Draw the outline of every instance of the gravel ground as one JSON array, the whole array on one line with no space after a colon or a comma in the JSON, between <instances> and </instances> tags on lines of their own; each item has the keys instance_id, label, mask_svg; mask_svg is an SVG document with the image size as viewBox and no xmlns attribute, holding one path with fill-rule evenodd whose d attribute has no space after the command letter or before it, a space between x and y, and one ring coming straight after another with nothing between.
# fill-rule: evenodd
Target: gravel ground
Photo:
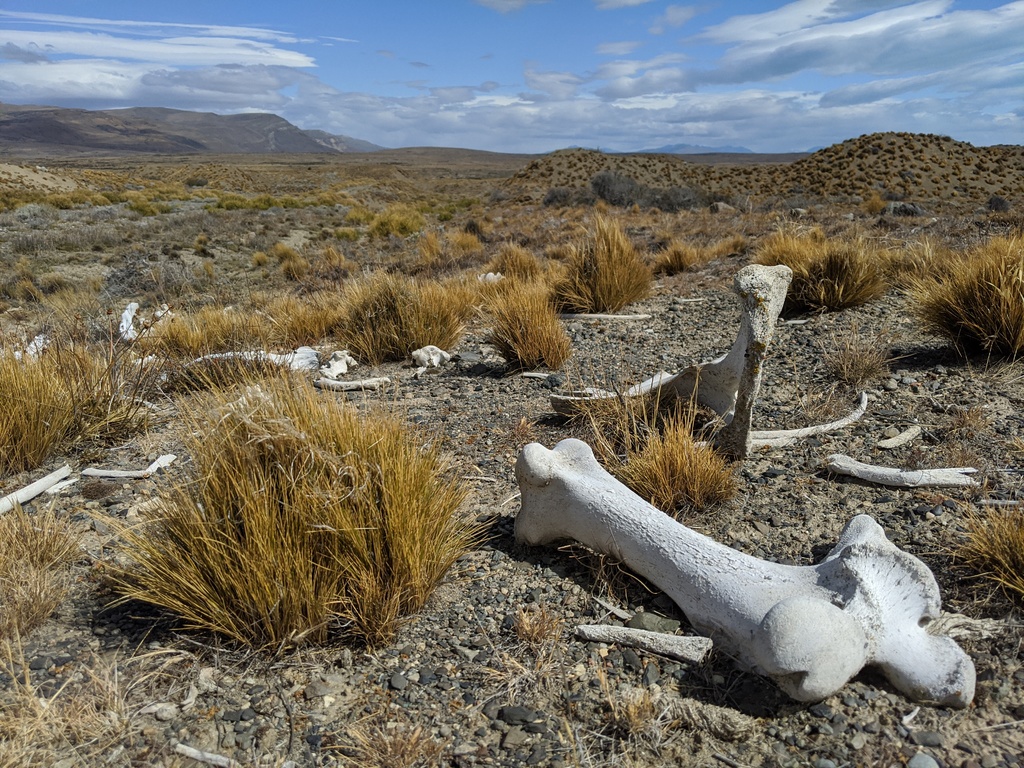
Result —
<instances>
[{"instance_id":1,"label":"gravel ground","mask_svg":"<svg viewBox=\"0 0 1024 768\"><path fill-rule=\"evenodd\" d=\"M663 596L616 564L576 547L527 549L513 541L516 494L513 465L521 444L533 439L549 446L579 430L550 416L551 390L577 382L623 385L725 352L735 335L739 309L727 286L741 261L727 258L693 275L662 278L651 298L629 308L653 317L642 321L569 320L575 358L566 371L545 381L506 374L479 327L472 327L441 372L414 380L410 367L395 365L356 369L360 376L390 375L395 385L381 397L442 439L471 495L465 514L486 525L487 542L462 557L421 614L408 621L392 644L369 653L340 647L302 651L271 660L222 645L214 638L181 633L168 620L137 604L109 609L101 572L114 556L105 518L132 519L187 467L187 457L147 481L81 481L58 496L55 507L85 532L85 554L76 569L80 584L56 617L25 641L24 662L41 698L54 697L88 684L91 669L141 656L146 682L123 693L130 704L130 735L106 751L109 765L194 765L173 751L178 742L254 765L409 765L394 755L374 763L359 741L417 752L425 764L511 766L717 765L728 766L1018 766L1024 764L1022 615L988 584L970 579L949 554L980 498L1017 498L1021 491L1017 437L1024 433L1024 380L1018 368L963 362L920 333L897 292L860 309L779 324L755 417L758 429L805 426L853 408L856 391L830 388L823 357L836 334L885 334L892 346L891 374L868 384L869 411L856 425L785 448L758 451L736 467L740 488L735 500L686 522L726 544L763 559L810 565L826 554L849 517L866 512L881 524L892 541L929 564L941 585L945 610L996 622L990 634L973 629L959 639L976 663L979 683L974 705L964 711L914 705L871 670L813 707L793 703L763 678L741 671L723 652L693 666L633 650L576 640L571 631L578 623L622 623L602 603L645 618L664 631L692 634L685 617ZM824 469L825 457L836 452L891 466L939 466L971 457L985 477L982 491L896 490L831 476ZM112 450L97 464L138 469L163 452L182 453L168 426ZM880 451L876 442L915 423L924 429L921 438L895 451ZM967 435L955 420L958 410L982 408L981 425ZM60 766L81 765L72 754Z\"/></svg>"}]
</instances>

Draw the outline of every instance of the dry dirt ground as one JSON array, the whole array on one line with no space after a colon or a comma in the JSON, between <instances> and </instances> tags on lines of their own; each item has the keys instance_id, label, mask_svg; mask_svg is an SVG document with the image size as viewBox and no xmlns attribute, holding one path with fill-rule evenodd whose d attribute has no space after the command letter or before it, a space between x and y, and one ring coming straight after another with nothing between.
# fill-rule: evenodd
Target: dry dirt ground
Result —
<instances>
[{"instance_id":1,"label":"dry dirt ground","mask_svg":"<svg viewBox=\"0 0 1024 768\"><path fill-rule=\"evenodd\" d=\"M869 513L897 545L925 561L939 580L946 611L977 619L959 638L978 668L978 690L972 707L962 711L915 705L870 669L820 704L800 706L720 652L695 666L624 648L585 643L572 635L576 624L615 621L604 604L665 617L664 629L686 635L689 624L668 600L617 564L577 548L537 549L517 545L511 532L517 508L513 465L521 445L534 439L548 445L583 432L551 415L550 392L578 382L621 386L725 352L735 335L739 310L728 286L749 257L729 254L689 273L657 279L651 297L628 308L649 320L568 320L574 356L563 371L545 381L508 374L486 341L486 318L474 319L441 372L416 379L407 364L357 368L361 376L389 376L394 383L380 396L347 395L356 408L378 398L440 439L470 493L464 514L485 525L487 540L460 560L420 615L412 617L391 644L371 651L335 646L266 656L179 629L171 618L136 604L111 608L103 571L117 555L106 518L134 519L189 468L174 429L177 409L190 407L187 398L162 405L168 417L141 436L99 454L58 457L46 466L141 468L161 453L179 453L178 462L150 479L119 482L82 480L59 495L28 504L30 512L50 504L83 535L72 594L0 672L4 702L30 699L6 713L51 712L51 765L196 765L174 749L180 743L249 765L740 766L1020 766L1024 760L1024 618L1017 604L958 563L952 552L963 537L964 519L986 499L1023 499L1024 370L1017 365L956 357L942 341L922 334L897 288L866 307L779 323L754 420L759 429L805 426L849 409L858 394L831 381L824 359L840 340L856 333L890 348L889 372L867 384L868 413L853 426L785 448L761 450L735 466L740 488L735 500L686 520L690 526L746 553L781 562L812 565L828 551L850 516ZM251 264L252 251L280 239L313 249L345 222L342 207L209 212L201 201L178 202L166 213L142 217L118 206L63 210L37 205L0 214L4 270L27 258L37 273L56 272L73 282L93 281L101 304L119 313L127 300L228 303L253 290L302 292L304 287ZM194 164L186 160L88 162L45 171L86 184L90 178L145 180L201 173L233 191L283 193L335 182L371 208L396 201L462 201L447 218L428 213L428 229L480 231L484 250L465 266L480 271L502 242L513 240L542 254L587 230L593 209L544 209L536 200L549 179L521 171L529 159L408 153L395 158L367 156L330 166L273 159ZM894 246L930 235L957 248L995 234L1021 234L1019 217L985 210L988 194L1002 194L1022 207L1020 169L967 198L910 197L935 215L899 218L867 214L854 194L831 197L806 188L790 203L783 194L748 198L748 208L720 213L612 210L635 243L649 254L672 236L703 244L738 233L755 242L781 225L819 226L832 235L857 231ZM984 485L968 491L896 490L836 477L824 470L825 456L835 453L897 467L977 466ZM416 237L336 242L360 266L399 265L416 259ZM1 307L5 337L26 342L46 324L47 304L8 297ZM74 706L109 711L105 733L73 734ZM892 452L879 449L878 440L916 423L922 437ZM157 281L145 265L178 269L181 284ZM3 494L34 480L40 471L0 479ZM213 258L192 252L200 233L210 233ZM337 347L326 339L316 347L327 355Z\"/></svg>"}]
</instances>

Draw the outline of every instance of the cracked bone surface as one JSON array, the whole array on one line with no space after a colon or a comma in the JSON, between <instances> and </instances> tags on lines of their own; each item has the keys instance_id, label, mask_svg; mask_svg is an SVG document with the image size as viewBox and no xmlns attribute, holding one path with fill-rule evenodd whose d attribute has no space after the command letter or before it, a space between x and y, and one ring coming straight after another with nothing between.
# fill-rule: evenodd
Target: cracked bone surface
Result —
<instances>
[{"instance_id":1,"label":"cracked bone surface","mask_svg":"<svg viewBox=\"0 0 1024 768\"><path fill-rule=\"evenodd\" d=\"M837 691L865 666L876 666L908 698L965 708L974 697L975 673L972 661L950 637L932 635L925 627L940 614L940 596L934 576L922 562L889 542L880 526L864 514L847 523L831 553L817 566L789 566L756 559L691 530L641 499L600 467L587 443L569 438L550 450L534 442L523 449L515 467L523 503L515 524L516 540L535 546L575 539L596 551L614 556L664 591L682 609L693 626L736 657L744 665L773 679L790 697L807 702L820 700Z\"/></svg>"},{"instance_id":2,"label":"cracked bone surface","mask_svg":"<svg viewBox=\"0 0 1024 768\"><path fill-rule=\"evenodd\" d=\"M694 397L698 404L711 408L727 422L714 440L728 455L745 458L751 447L751 427L752 411L760 386L763 363L792 278L792 271L786 266L771 266L751 265L740 270L735 277L733 289L741 301L741 323L735 342L728 353L710 362L691 366L675 374L660 373L625 392L626 396L643 395L656 392L686 399ZM570 414L584 401L618 396L614 393L587 389L562 396L551 397L552 406L557 413Z\"/></svg>"}]
</instances>

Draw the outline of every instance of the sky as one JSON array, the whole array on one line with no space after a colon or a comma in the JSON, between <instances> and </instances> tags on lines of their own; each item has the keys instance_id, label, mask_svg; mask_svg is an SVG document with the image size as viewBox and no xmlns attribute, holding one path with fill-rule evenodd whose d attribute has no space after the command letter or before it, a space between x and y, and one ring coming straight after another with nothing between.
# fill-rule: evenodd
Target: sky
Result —
<instances>
[{"instance_id":1,"label":"sky","mask_svg":"<svg viewBox=\"0 0 1024 768\"><path fill-rule=\"evenodd\" d=\"M100 109L155 106L221 113L273 112L301 127L350 136L388 147L441 146L536 154L570 146L627 152L676 144L746 148L758 152L806 151L874 131L933 132L980 145L1024 142L1024 2L953 0L819 0L676 3L640 0L301 0L280 1L0 0L0 102Z\"/></svg>"}]
</instances>

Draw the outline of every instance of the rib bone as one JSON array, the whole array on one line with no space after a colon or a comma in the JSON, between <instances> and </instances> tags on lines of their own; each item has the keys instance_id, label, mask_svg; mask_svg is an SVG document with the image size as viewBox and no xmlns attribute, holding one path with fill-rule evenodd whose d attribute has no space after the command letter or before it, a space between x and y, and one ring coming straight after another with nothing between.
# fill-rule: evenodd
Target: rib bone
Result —
<instances>
[{"instance_id":1,"label":"rib bone","mask_svg":"<svg viewBox=\"0 0 1024 768\"><path fill-rule=\"evenodd\" d=\"M536 443L525 446L515 468L522 495L522 507L515 526L517 540L533 546L574 539L597 551L614 556L666 592L685 613L694 627L736 656L741 663L773 679L785 693L801 701L817 701L837 691L866 665L876 665L907 697L957 707L967 707L974 695L975 672L971 660L950 638L930 635L924 627L940 614L940 597L935 579L923 563L889 543L881 527L865 514L855 517L843 529L838 543L824 560L814 567L789 566L763 561L731 549L685 527L641 499L598 465L588 444L569 438L550 450Z\"/></svg>"}]
</instances>

